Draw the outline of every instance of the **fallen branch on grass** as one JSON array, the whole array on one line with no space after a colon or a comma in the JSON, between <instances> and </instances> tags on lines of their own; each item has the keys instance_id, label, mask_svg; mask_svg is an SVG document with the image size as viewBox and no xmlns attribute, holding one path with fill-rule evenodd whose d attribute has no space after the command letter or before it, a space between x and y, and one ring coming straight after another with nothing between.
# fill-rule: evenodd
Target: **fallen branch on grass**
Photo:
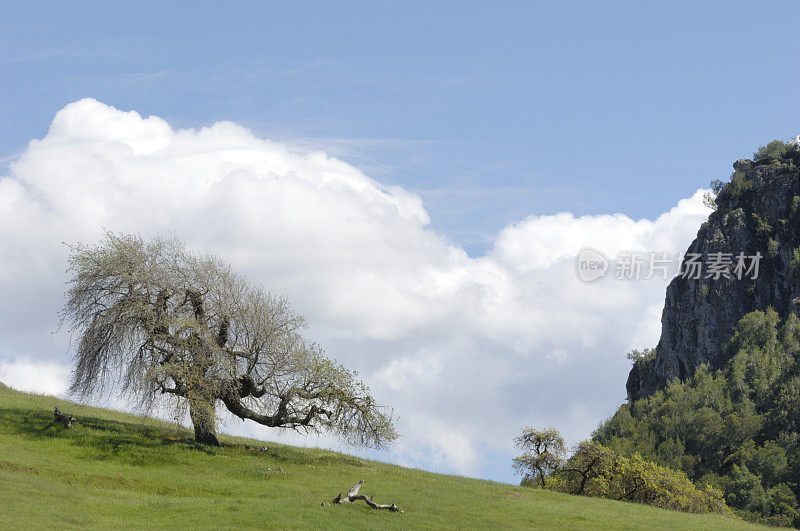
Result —
<instances>
[{"instance_id":1,"label":"fallen branch on grass","mask_svg":"<svg viewBox=\"0 0 800 531\"><path fill-rule=\"evenodd\" d=\"M54 414L54 418L55 418L54 422L60 422L66 427L74 430L72 423L77 420L73 417L69 417L61 412L57 407L55 407Z\"/></svg>"},{"instance_id":2,"label":"fallen branch on grass","mask_svg":"<svg viewBox=\"0 0 800 531\"><path fill-rule=\"evenodd\" d=\"M345 497L342 497L340 492L332 502L336 504L351 502L362 500L370 507L376 509L384 509L396 512L403 512L393 503L389 505L375 503L372 499L373 498L358 494L359 491L364 482L361 480L350 489Z\"/></svg>"}]
</instances>

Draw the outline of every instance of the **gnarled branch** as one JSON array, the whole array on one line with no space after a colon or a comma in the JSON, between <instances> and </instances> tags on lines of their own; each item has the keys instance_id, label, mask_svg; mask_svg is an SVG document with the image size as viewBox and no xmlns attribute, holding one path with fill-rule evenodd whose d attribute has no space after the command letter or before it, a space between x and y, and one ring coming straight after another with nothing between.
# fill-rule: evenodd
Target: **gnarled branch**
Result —
<instances>
[{"instance_id":1,"label":"gnarled branch","mask_svg":"<svg viewBox=\"0 0 800 531\"><path fill-rule=\"evenodd\" d=\"M302 417L288 414L287 409L288 400L283 396L274 415L257 413L245 405L237 394L233 393L228 393L220 398L229 411L240 418L252 420L265 426L272 427L277 427L294 428L298 427L309 426L315 418L321 415L331 416L332 412L316 405L311 405L306 414Z\"/></svg>"},{"instance_id":2,"label":"gnarled branch","mask_svg":"<svg viewBox=\"0 0 800 531\"><path fill-rule=\"evenodd\" d=\"M345 497L342 497L340 492L333 501L334 504L338 504L352 502L360 500L364 501L369 507L376 509L384 509L392 511L404 513L394 503L388 504L377 504L371 499L373 498L358 494L359 491L365 481L361 480L350 489Z\"/></svg>"},{"instance_id":3,"label":"gnarled branch","mask_svg":"<svg viewBox=\"0 0 800 531\"><path fill-rule=\"evenodd\" d=\"M76 421L76 418L67 416L61 412L58 407L55 407L54 414L54 422L60 422L66 427L74 430L72 423Z\"/></svg>"}]
</instances>

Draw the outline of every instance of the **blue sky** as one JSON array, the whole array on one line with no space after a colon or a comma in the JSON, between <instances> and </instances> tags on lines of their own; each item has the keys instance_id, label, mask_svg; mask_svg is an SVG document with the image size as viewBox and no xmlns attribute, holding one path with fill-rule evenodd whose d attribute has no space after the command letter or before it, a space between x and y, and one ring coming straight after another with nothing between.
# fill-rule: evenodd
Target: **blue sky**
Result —
<instances>
[{"instance_id":1,"label":"blue sky","mask_svg":"<svg viewBox=\"0 0 800 531\"><path fill-rule=\"evenodd\" d=\"M790 2L710 2L432 3L319 2L185 3L138 2L127 7L100 2L6 2L0 12L0 158L19 153L30 139L43 136L53 114L67 103L88 95L116 107L162 116L177 126L197 126L224 119L242 124L265 136L326 147L385 183L398 183L422 195L435 227L476 255L485 251L487 238L504 225L530 214L569 210L576 214L622 212L636 218L661 212L711 179L729 175L730 163L772 137L785 138L797 134L800 110L795 89L800 78L796 36L800 6Z\"/></svg>"},{"instance_id":2,"label":"blue sky","mask_svg":"<svg viewBox=\"0 0 800 531\"><path fill-rule=\"evenodd\" d=\"M0 9L0 374L5 383L48 382L40 391L63 392L69 367L63 335L53 335L56 314L65 282L63 241L88 241L103 227L148 233L177 229L190 243L223 254L251 278L287 295L311 321L310 332L337 360L357 369L397 412L405 438L387 460L424 468L511 481L512 439L522 425L558 426L572 443L586 436L625 399L626 350L656 345L666 281L581 283L575 279L573 257L582 246L599 247L609 256L622 249L682 252L707 214L696 191L714 178L727 178L733 162L774 138L788 139L800 133L798 34L800 4L788 2L443 3L312 2L238 3L50 3L5 2ZM174 130L209 126L225 119L300 152L318 148L353 165L295 157L230 127L211 128L207 135L181 135ZM173 185L194 188L195 181L226 183L229 203L221 206L209 195L189 201L153 195ZM212 232L188 224L221 207L227 215ZM253 158L275 166L281 189L245 163ZM198 168L186 145L217 163ZM229 160L224 147L238 145L247 157ZM168 123L128 116L116 109L161 117ZM258 196L275 214L264 222ZM491 430L469 416L495 419ZM270 433L253 429L244 434L270 438ZM241 164L242 174L218 170ZM141 140L150 134L162 152Z\"/></svg>"}]
</instances>

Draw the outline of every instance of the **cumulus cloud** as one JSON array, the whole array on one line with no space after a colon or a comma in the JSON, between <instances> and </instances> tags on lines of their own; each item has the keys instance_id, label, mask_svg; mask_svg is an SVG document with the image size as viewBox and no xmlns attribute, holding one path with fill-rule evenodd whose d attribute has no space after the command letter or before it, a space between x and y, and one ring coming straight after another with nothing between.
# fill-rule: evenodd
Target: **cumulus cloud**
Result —
<instances>
[{"instance_id":1,"label":"cumulus cloud","mask_svg":"<svg viewBox=\"0 0 800 531\"><path fill-rule=\"evenodd\" d=\"M45 394L60 394L67 391L68 368L61 364L53 362L39 361L32 359L15 359L0 359L0 382L6 382L16 389L21 391Z\"/></svg>"},{"instance_id":2,"label":"cumulus cloud","mask_svg":"<svg viewBox=\"0 0 800 531\"><path fill-rule=\"evenodd\" d=\"M33 141L0 180L0 378L11 385L28 386L31 367L62 367L37 384L36 390L64 391L67 337L58 327L57 311L62 302L66 250L61 242L96 241L103 228L145 235L174 232L191 246L227 257L238 271L289 298L312 324L308 334L325 346L331 356L360 372L379 398L394 408L404 436L388 458L404 464L510 480L511 439L523 425L557 425L574 441L585 436L624 399L625 351L656 343L666 280L618 281L610 277L587 285L577 279L574 258L582 247L592 246L612 258L622 251L665 251L674 256L688 245L706 214L699 191L654 220L633 220L621 214L577 217L569 213L529 217L501 231L487 255L473 259L461 248L428 227L429 217L420 198L399 187L385 187L356 168L318 151L298 152L281 143L264 140L230 121L199 129L173 130L165 120L122 111L87 98L58 111L45 138ZM253 424L229 421L228 430L273 438L276 434Z\"/></svg>"}]
</instances>

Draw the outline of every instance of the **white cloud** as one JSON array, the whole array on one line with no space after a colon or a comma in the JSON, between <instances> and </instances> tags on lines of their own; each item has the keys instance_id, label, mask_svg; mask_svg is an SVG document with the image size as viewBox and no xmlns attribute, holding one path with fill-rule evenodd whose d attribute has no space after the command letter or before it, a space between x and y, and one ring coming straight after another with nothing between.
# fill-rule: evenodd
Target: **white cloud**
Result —
<instances>
[{"instance_id":1,"label":"white cloud","mask_svg":"<svg viewBox=\"0 0 800 531\"><path fill-rule=\"evenodd\" d=\"M39 362L28 359L0 359L0 382L3 382L20 391L48 394L59 394L67 391L68 368L58 363L46 362Z\"/></svg>"},{"instance_id":2,"label":"white cloud","mask_svg":"<svg viewBox=\"0 0 800 531\"><path fill-rule=\"evenodd\" d=\"M360 372L383 402L395 407L404 436L390 458L406 464L510 479L510 466L501 470L488 463L491 456L511 454L511 439L524 424L557 425L572 439L585 436L624 399L627 349L654 345L666 280L627 282L605 279L588 285L574 275L574 257L582 247L593 246L611 257L621 250L667 251L674 255L686 248L706 214L699 192L654 220L633 220L623 215L573 217L570 213L530 217L501 231L488 255L476 259L426 226L430 220L419 197L398 187L384 187L354 167L320 152L296 152L283 144L259 139L242 127L225 121L200 130L173 130L164 120L121 111L89 99L68 105L56 115L45 139L32 141L0 182L0 360L65 365L66 333L55 333L64 284L65 249L60 242L94 241L103 228L146 235L173 231L195 247L227 257L236 269L275 292L286 294L311 321L310 335L321 342L335 358ZM231 421L230 429L251 435L274 436L266 429ZM27 381L22 369L0 371L0 379ZM63 391L63 371L52 382L52 392Z\"/></svg>"}]
</instances>

